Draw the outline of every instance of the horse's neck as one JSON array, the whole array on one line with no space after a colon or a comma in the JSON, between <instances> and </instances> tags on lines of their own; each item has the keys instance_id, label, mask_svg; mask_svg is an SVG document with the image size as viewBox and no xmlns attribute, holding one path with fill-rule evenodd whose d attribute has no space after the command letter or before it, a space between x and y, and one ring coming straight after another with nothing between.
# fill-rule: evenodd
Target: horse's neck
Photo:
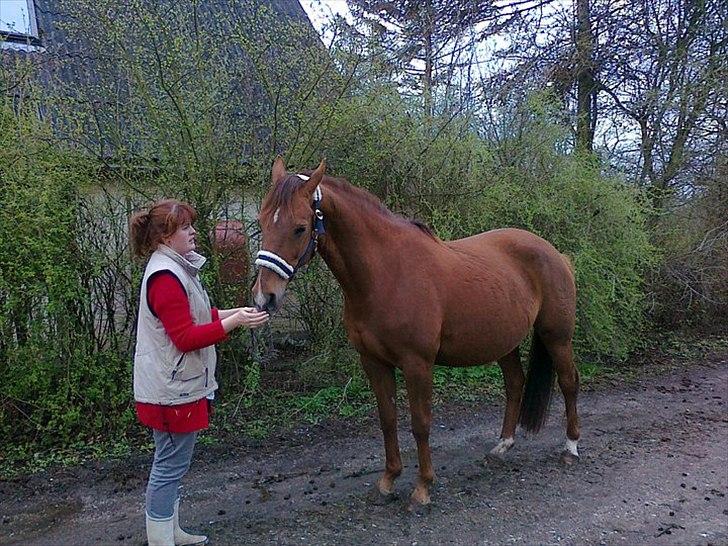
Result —
<instances>
[{"instance_id":1,"label":"horse's neck","mask_svg":"<svg viewBox=\"0 0 728 546\"><path fill-rule=\"evenodd\" d=\"M362 196L348 189L342 188L340 183L323 185L322 210L325 218L326 234L321 241L319 249L321 255L341 285L345 294L369 293L374 289L376 278L383 273L379 270L386 261L381 258L387 254L387 242L393 235L392 230L402 229L386 212L378 210Z\"/></svg>"}]
</instances>

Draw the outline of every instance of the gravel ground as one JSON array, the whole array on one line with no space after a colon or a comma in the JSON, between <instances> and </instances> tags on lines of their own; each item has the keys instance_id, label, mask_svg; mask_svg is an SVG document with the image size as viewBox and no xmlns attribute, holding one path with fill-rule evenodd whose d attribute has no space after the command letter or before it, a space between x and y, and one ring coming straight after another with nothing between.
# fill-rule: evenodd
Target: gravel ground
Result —
<instances>
[{"instance_id":1,"label":"gravel ground","mask_svg":"<svg viewBox=\"0 0 728 546\"><path fill-rule=\"evenodd\" d=\"M697 361L673 363L628 381L617 380L581 394L579 405L582 424L581 461L568 467L558 457L564 440L561 398L555 396L548 425L537 437L518 437L515 447L501 460L487 457L501 425L502 402L445 403L436 407L431 440L437 477L430 508L417 514L406 510L416 471L416 453L405 412L400 418L400 437L405 469L397 484L398 498L384 504L374 491L374 483L383 466L383 446L375 415L361 423L331 420L320 425L301 427L257 446L227 448L220 446L199 448L183 487L182 518L188 529L208 534L212 545L265 544L407 544L666 544L675 545L728 544L728 351L710 350ZM0 481L0 544L37 545L144 544L143 497L150 456L138 455L125 460L89 464Z\"/></svg>"}]
</instances>

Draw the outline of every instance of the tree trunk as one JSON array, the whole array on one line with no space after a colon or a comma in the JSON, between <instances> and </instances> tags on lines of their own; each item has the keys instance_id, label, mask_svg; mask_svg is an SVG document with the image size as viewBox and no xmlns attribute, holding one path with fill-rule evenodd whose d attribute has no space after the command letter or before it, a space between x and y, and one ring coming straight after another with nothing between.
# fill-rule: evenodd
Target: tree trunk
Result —
<instances>
[{"instance_id":1,"label":"tree trunk","mask_svg":"<svg viewBox=\"0 0 728 546\"><path fill-rule=\"evenodd\" d=\"M431 4L428 0L426 3L423 24L424 55L425 59L425 67L423 77L423 103L425 118L429 120L433 114L432 86L433 72L433 58L434 54L433 47L433 16Z\"/></svg>"},{"instance_id":2,"label":"tree trunk","mask_svg":"<svg viewBox=\"0 0 728 546\"><path fill-rule=\"evenodd\" d=\"M596 90L593 59L594 39L591 27L591 12L589 0L576 0L577 23L576 44L577 76L577 115L576 152L591 152L593 148L594 129L596 122Z\"/></svg>"}]
</instances>

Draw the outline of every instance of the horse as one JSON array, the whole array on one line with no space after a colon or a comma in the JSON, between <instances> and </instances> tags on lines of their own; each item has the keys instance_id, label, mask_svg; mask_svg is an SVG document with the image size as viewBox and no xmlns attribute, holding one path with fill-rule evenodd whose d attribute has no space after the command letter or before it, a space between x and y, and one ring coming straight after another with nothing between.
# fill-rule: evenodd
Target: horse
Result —
<instances>
[{"instance_id":1,"label":"horse","mask_svg":"<svg viewBox=\"0 0 728 546\"><path fill-rule=\"evenodd\" d=\"M342 287L344 304L343 320L349 341L359 353L361 364L375 394L385 450L385 467L376 485L384 499L394 497L394 481L403 471L397 433L395 368L402 371L408 396L412 431L417 446L419 473L410 498L410 510L430 504L430 488L435 477L429 443L432 413L433 365L463 367L498 362L504 377L506 404L500 438L490 453L500 458L513 446L517 424L527 431L537 433L545 422L555 375L564 398L567 418L564 463L578 461L579 424L576 406L579 382L572 346L575 325L576 291L572 262L547 241L528 231L513 228L497 229L455 241L442 241L425 225L390 212L375 196L343 179L325 176L325 161L307 174L288 173L280 155L273 163L270 188L263 200L258 220L263 242L255 264L260 266L251 292L257 308L273 314L280 308L289 281L318 252ZM527 376L522 368L518 345L533 331Z\"/></svg>"}]
</instances>

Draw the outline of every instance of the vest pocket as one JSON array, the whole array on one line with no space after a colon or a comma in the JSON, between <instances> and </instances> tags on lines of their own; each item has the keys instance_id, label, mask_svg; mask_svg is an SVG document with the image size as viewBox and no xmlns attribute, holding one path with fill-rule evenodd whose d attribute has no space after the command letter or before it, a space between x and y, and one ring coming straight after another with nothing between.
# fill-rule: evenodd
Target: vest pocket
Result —
<instances>
[{"instance_id":1,"label":"vest pocket","mask_svg":"<svg viewBox=\"0 0 728 546\"><path fill-rule=\"evenodd\" d=\"M205 372L201 366L198 358L196 358L188 353L184 353L179 358L171 374L171 379L174 381L188 381L202 376Z\"/></svg>"}]
</instances>

